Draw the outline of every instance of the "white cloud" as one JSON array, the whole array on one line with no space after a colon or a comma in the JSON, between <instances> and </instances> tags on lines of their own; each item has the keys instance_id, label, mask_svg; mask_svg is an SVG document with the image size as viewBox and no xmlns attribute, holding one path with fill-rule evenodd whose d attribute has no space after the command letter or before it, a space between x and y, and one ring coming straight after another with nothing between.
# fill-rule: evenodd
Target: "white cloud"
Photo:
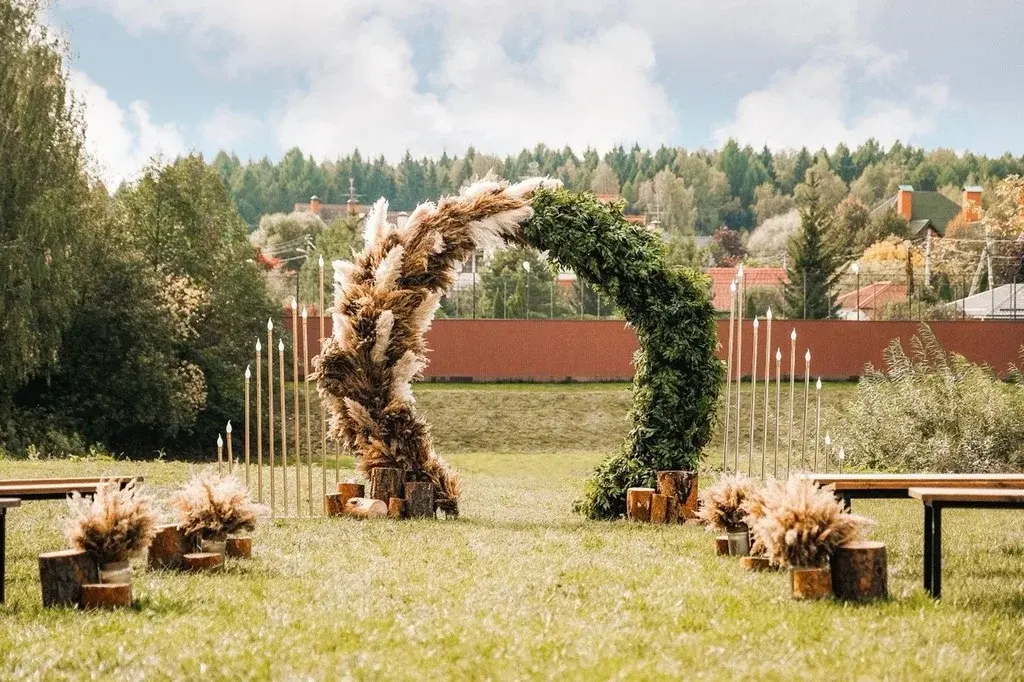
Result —
<instances>
[{"instance_id":1,"label":"white cloud","mask_svg":"<svg viewBox=\"0 0 1024 682\"><path fill-rule=\"evenodd\" d=\"M936 130L938 114L949 104L949 89L942 83L914 84L901 55L886 52L871 45L846 44L818 52L797 69L778 71L767 87L747 93L738 102L733 120L717 128L714 133L716 142L721 143L730 138L757 146L765 144L773 148L832 147L839 142L856 145L872 137L885 144L900 140L909 141ZM852 92L861 95L855 101Z\"/></svg>"},{"instance_id":2,"label":"white cloud","mask_svg":"<svg viewBox=\"0 0 1024 682\"><path fill-rule=\"evenodd\" d=\"M412 49L392 23L379 19L366 22L350 44L340 45L330 64L316 74L308 90L296 93L286 104L276 133L282 149L295 145L317 156L331 156L357 145L364 152L396 159L408 149L415 154L438 154L444 149L461 150L470 145L492 153L512 153L540 142L559 147L568 144L580 149L590 145L604 150L618 143L668 143L677 130L666 92L653 80L654 51L645 33L623 25L579 41L549 39L540 44L527 60L512 61L496 40L480 40L478 34L459 34L449 39L431 93L418 90Z\"/></svg>"},{"instance_id":3,"label":"white cloud","mask_svg":"<svg viewBox=\"0 0 1024 682\"><path fill-rule=\"evenodd\" d=\"M184 152L186 147L181 131L173 124L153 123L147 103L133 100L124 110L112 99L104 88L93 81L83 72L71 70L69 82L76 100L84 105L85 147L90 157L93 172L113 191L122 181L133 179L153 156L173 157Z\"/></svg>"},{"instance_id":4,"label":"white cloud","mask_svg":"<svg viewBox=\"0 0 1024 682\"><path fill-rule=\"evenodd\" d=\"M230 150L234 148L240 143L251 139L263 131L264 124L260 119L246 114L237 112L226 106L219 106L209 118L202 122L200 129L203 150L210 158L220 150Z\"/></svg>"}]
</instances>

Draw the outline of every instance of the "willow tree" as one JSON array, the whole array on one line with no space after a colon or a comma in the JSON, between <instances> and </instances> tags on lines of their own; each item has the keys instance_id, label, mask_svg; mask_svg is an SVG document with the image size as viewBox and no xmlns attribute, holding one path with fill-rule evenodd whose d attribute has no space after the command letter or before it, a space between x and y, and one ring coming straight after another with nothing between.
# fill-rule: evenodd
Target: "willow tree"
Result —
<instances>
[{"instance_id":1,"label":"willow tree","mask_svg":"<svg viewBox=\"0 0 1024 682\"><path fill-rule=\"evenodd\" d=\"M19 385L53 358L74 303L78 236L87 226L89 188L83 172L82 131L80 116L68 94L64 47L40 22L40 4L33 0L0 0L0 414L10 408L12 395Z\"/></svg>"}]
</instances>

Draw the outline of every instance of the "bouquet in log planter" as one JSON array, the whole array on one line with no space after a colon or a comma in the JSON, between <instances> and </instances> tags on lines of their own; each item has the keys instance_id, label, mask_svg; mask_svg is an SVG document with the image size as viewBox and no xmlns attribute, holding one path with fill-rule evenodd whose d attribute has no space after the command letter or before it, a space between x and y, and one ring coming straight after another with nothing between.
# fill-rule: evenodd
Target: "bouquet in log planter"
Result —
<instances>
[{"instance_id":1,"label":"bouquet in log planter","mask_svg":"<svg viewBox=\"0 0 1024 682\"><path fill-rule=\"evenodd\" d=\"M737 476L724 478L701 493L701 506L697 513L698 518L713 530L726 533L724 537L720 536L717 540L720 553L727 553L734 556L746 556L750 551L749 529L746 523L748 512L745 506L760 498L762 492L757 483L750 478Z\"/></svg>"},{"instance_id":2,"label":"bouquet in log planter","mask_svg":"<svg viewBox=\"0 0 1024 682\"><path fill-rule=\"evenodd\" d=\"M170 504L177 514L178 526L183 534L201 546L204 552L224 554L229 536L254 530L258 519L262 512L262 507L252 502L248 488L237 477L220 475L209 470L193 477L171 500Z\"/></svg>"},{"instance_id":3,"label":"bouquet in log planter","mask_svg":"<svg viewBox=\"0 0 1024 682\"><path fill-rule=\"evenodd\" d=\"M84 498L76 493L68 501L70 512L65 529L67 539L73 548L85 552L99 567L99 580L103 583L121 584L130 582L131 572L128 560L139 555L150 545L156 530L157 518L150 497L144 495L133 481L123 487L116 481L107 481L100 484L93 499Z\"/></svg>"},{"instance_id":4,"label":"bouquet in log planter","mask_svg":"<svg viewBox=\"0 0 1024 682\"><path fill-rule=\"evenodd\" d=\"M772 564L791 567L793 594L794 598L822 598L832 594L832 585L829 559L838 547L862 539L865 531L873 522L867 518L847 513L831 491L804 479L792 478L786 482L771 482L763 494L763 506L760 517L753 522L752 532L757 546L762 547Z\"/></svg>"}]
</instances>

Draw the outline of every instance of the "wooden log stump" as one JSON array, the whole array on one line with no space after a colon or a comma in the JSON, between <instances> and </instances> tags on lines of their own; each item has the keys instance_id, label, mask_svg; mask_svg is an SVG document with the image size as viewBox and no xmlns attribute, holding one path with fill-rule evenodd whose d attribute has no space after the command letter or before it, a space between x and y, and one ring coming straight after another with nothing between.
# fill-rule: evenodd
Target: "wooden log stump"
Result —
<instances>
[{"instance_id":1,"label":"wooden log stump","mask_svg":"<svg viewBox=\"0 0 1024 682\"><path fill-rule=\"evenodd\" d=\"M720 556L725 556L729 555L729 544L727 535L720 535L715 538L716 546L716 554Z\"/></svg>"},{"instance_id":2,"label":"wooden log stump","mask_svg":"<svg viewBox=\"0 0 1024 682\"><path fill-rule=\"evenodd\" d=\"M185 567L190 571L197 572L211 571L222 566L224 561L224 555L218 553L206 552L184 554Z\"/></svg>"},{"instance_id":3,"label":"wooden log stump","mask_svg":"<svg viewBox=\"0 0 1024 682\"><path fill-rule=\"evenodd\" d=\"M243 537L228 537L226 541L225 551L227 557L250 559L252 556L252 536L245 536Z\"/></svg>"},{"instance_id":4,"label":"wooden log stump","mask_svg":"<svg viewBox=\"0 0 1024 682\"><path fill-rule=\"evenodd\" d=\"M650 522L653 524L664 524L668 522L669 508L669 503L673 498L666 495L655 493L652 497L650 513Z\"/></svg>"},{"instance_id":5,"label":"wooden log stump","mask_svg":"<svg viewBox=\"0 0 1024 682\"><path fill-rule=\"evenodd\" d=\"M832 576L830 568L810 568L792 567L791 574L792 595L794 599L802 600L823 599L832 595Z\"/></svg>"},{"instance_id":6,"label":"wooden log stump","mask_svg":"<svg viewBox=\"0 0 1024 682\"><path fill-rule=\"evenodd\" d=\"M405 503L404 499L396 497L391 497L388 502L388 517L399 519L404 516L404 509Z\"/></svg>"},{"instance_id":7,"label":"wooden log stump","mask_svg":"<svg viewBox=\"0 0 1024 682\"><path fill-rule=\"evenodd\" d=\"M81 604L84 609L113 609L130 607L132 602L132 591L130 583L120 583L116 584L82 584Z\"/></svg>"},{"instance_id":8,"label":"wooden log stump","mask_svg":"<svg viewBox=\"0 0 1024 682\"><path fill-rule=\"evenodd\" d=\"M753 556L745 556L740 558L740 563L743 568L749 571L755 572L768 571L772 569L769 559L767 557Z\"/></svg>"},{"instance_id":9,"label":"wooden log stump","mask_svg":"<svg viewBox=\"0 0 1024 682\"><path fill-rule=\"evenodd\" d=\"M343 493L328 493L325 497L324 503L325 513L328 516L342 516L344 513L344 508Z\"/></svg>"},{"instance_id":10,"label":"wooden log stump","mask_svg":"<svg viewBox=\"0 0 1024 682\"><path fill-rule=\"evenodd\" d=\"M405 482L405 510L408 518L431 518L435 517L434 498L434 485L429 482Z\"/></svg>"},{"instance_id":11,"label":"wooden log stump","mask_svg":"<svg viewBox=\"0 0 1024 682\"><path fill-rule=\"evenodd\" d=\"M355 497L349 499L346 503L344 510L344 515L362 519L379 518L387 516L388 510L388 504L382 501L368 498Z\"/></svg>"},{"instance_id":12,"label":"wooden log stump","mask_svg":"<svg viewBox=\"0 0 1024 682\"><path fill-rule=\"evenodd\" d=\"M656 488L658 493L684 501L688 499L696 474L690 471L674 470L656 472L656 479L657 483Z\"/></svg>"},{"instance_id":13,"label":"wooden log stump","mask_svg":"<svg viewBox=\"0 0 1024 682\"><path fill-rule=\"evenodd\" d=\"M76 606L81 603L82 585L98 583L98 567L85 551L70 549L38 555L43 607Z\"/></svg>"},{"instance_id":14,"label":"wooden log stump","mask_svg":"<svg viewBox=\"0 0 1024 682\"><path fill-rule=\"evenodd\" d=\"M845 600L860 600L883 599L888 597L887 582L887 556L885 543L876 541L858 541L845 544L836 548L831 559L831 576L833 589L836 597Z\"/></svg>"},{"instance_id":15,"label":"wooden log stump","mask_svg":"<svg viewBox=\"0 0 1024 682\"><path fill-rule=\"evenodd\" d=\"M680 522L680 512L682 504L678 499L670 497L668 498L667 523L670 524L675 524Z\"/></svg>"},{"instance_id":16,"label":"wooden log stump","mask_svg":"<svg viewBox=\"0 0 1024 682\"><path fill-rule=\"evenodd\" d=\"M684 522L688 521L695 520L698 506L698 474L695 472L687 472L691 475L689 494L685 499L680 500L682 505L679 515L680 521Z\"/></svg>"},{"instance_id":17,"label":"wooden log stump","mask_svg":"<svg viewBox=\"0 0 1024 682\"><path fill-rule=\"evenodd\" d=\"M342 482L337 484L337 491L340 495L340 504L343 509L348 500L355 497L365 497L365 485L352 481Z\"/></svg>"},{"instance_id":18,"label":"wooden log stump","mask_svg":"<svg viewBox=\"0 0 1024 682\"><path fill-rule=\"evenodd\" d=\"M191 551L191 544L183 532L175 523L158 526L157 532L148 550L147 565L152 569L181 569L184 564L183 555Z\"/></svg>"},{"instance_id":19,"label":"wooden log stump","mask_svg":"<svg viewBox=\"0 0 1024 682\"><path fill-rule=\"evenodd\" d=\"M405 473L403 469L383 467L379 467L369 470L369 492L367 497L383 501L388 505L390 498L404 498L404 491Z\"/></svg>"},{"instance_id":20,"label":"wooden log stump","mask_svg":"<svg viewBox=\"0 0 1024 682\"><path fill-rule=\"evenodd\" d=\"M436 509L444 513L446 517L458 518L459 514L458 499L444 498L435 500L435 505Z\"/></svg>"},{"instance_id":21,"label":"wooden log stump","mask_svg":"<svg viewBox=\"0 0 1024 682\"><path fill-rule=\"evenodd\" d=\"M648 522L651 520L651 509L653 498L655 492L654 488L638 487L627 489L627 519L635 521Z\"/></svg>"}]
</instances>

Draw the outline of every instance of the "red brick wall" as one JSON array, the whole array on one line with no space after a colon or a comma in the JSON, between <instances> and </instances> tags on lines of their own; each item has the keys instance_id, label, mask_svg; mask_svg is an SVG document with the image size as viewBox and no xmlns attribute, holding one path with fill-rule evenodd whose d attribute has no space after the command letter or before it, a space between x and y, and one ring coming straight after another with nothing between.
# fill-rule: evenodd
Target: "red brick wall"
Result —
<instances>
[{"instance_id":1,"label":"red brick wall","mask_svg":"<svg viewBox=\"0 0 1024 682\"><path fill-rule=\"evenodd\" d=\"M638 345L634 333L622 321L536 320L443 320L436 320L427 337L430 363L424 372L427 379L451 379L485 381L595 381L628 380L632 378L632 356ZM775 321L772 332L772 359L776 346L783 351L783 376L789 372L789 332L797 330L797 374L803 374L805 350L812 351L811 374L828 379L847 379L858 376L868 361L881 366L884 350L895 337L907 342L920 326L915 322L822 321ZM1009 363L1018 361L1018 351L1024 343L1024 322L1000 321L954 321L930 323L933 331L946 348L1003 371ZM752 328L748 319L743 326L743 367L745 376L751 370ZM763 376L766 327L763 320L759 334L758 375ZM728 342L728 320L719 322L720 356L724 359ZM310 356L316 353L317 318L309 319Z\"/></svg>"}]
</instances>

